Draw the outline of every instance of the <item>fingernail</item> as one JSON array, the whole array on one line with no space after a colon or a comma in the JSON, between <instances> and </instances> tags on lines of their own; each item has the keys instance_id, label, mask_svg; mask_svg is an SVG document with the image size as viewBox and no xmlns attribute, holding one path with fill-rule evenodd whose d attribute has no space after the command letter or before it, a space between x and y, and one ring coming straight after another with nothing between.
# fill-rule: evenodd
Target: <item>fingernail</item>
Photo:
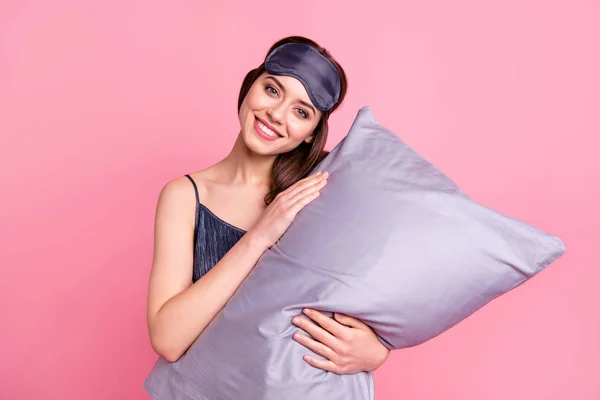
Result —
<instances>
[{"instance_id":1,"label":"fingernail","mask_svg":"<svg viewBox=\"0 0 600 400\"><path fill-rule=\"evenodd\" d=\"M301 322L300 318L298 317L294 317L292 320L293 323L298 324Z\"/></svg>"},{"instance_id":2,"label":"fingernail","mask_svg":"<svg viewBox=\"0 0 600 400\"><path fill-rule=\"evenodd\" d=\"M303 311L306 315L310 315L312 311L309 309L304 309Z\"/></svg>"}]
</instances>

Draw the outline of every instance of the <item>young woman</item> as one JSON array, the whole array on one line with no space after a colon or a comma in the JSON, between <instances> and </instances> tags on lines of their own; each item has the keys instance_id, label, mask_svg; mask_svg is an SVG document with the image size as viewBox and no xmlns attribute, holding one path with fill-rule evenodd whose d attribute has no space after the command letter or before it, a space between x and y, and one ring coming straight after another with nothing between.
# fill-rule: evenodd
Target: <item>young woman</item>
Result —
<instances>
[{"instance_id":1,"label":"young woman","mask_svg":"<svg viewBox=\"0 0 600 400\"><path fill-rule=\"evenodd\" d=\"M147 321L152 347L164 359L175 362L196 339L224 306L255 265L261 255L281 237L301 209L317 198L327 182L327 172L307 177L321 159L327 154L324 150L328 131L328 118L340 105L346 94L347 83L344 71L328 52L310 39L296 36L280 40L272 46L264 63L248 73L243 82L238 101L239 133L230 154L221 161L205 169L168 182L161 191L156 209L154 258L149 283ZM331 318L315 310L304 310L308 318L301 318L294 339L325 359L305 358L306 362L314 367L340 374L374 370L384 362L389 353L370 328L359 320L337 313Z\"/></svg>"}]
</instances>

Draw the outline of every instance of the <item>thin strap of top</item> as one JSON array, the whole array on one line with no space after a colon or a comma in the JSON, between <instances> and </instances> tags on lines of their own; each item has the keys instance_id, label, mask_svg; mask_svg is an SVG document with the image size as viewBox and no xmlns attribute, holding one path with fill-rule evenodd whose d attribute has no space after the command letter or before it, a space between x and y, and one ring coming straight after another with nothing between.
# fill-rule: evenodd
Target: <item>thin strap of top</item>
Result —
<instances>
[{"instance_id":1,"label":"thin strap of top","mask_svg":"<svg viewBox=\"0 0 600 400\"><path fill-rule=\"evenodd\" d=\"M184 175L190 180L193 185L195 191L196 203L195 213L194 234L194 246L196 246L198 234L198 227L200 208L200 203L198 189L196 184L193 178L188 174Z\"/></svg>"},{"instance_id":2,"label":"thin strap of top","mask_svg":"<svg viewBox=\"0 0 600 400\"><path fill-rule=\"evenodd\" d=\"M192 177L188 174L184 175L192 182L195 192L196 200L197 205L199 205L199 195L196 183L195 182Z\"/></svg>"}]
</instances>

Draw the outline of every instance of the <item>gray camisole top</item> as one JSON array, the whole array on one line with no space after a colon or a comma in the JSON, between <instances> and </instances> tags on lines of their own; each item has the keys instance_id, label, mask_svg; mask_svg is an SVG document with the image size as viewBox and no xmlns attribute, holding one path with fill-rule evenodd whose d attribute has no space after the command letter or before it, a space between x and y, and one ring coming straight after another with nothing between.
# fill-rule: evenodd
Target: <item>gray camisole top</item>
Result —
<instances>
[{"instance_id":1,"label":"gray camisole top","mask_svg":"<svg viewBox=\"0 0 600 400\"><path fill-rule=\"evenodd\" d=\"M196 198L194 237L193 270L192 282L194 283L210 270L237 242L247 232L219 218L200 202L197 186L191 175L184 175L190 180L194 187Z\"/></svg>"}]
</instances>

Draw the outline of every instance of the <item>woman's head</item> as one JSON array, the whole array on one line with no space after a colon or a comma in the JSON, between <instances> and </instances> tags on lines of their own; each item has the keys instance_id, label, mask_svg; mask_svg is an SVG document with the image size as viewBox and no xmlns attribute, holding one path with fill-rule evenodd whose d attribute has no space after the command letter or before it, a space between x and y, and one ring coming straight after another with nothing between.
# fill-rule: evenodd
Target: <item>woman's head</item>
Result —
<instances>
[{"instance_id":1,"label":"woman's head","mask_svg":"<svg viewBox=\"0 0 600 400\"><path fill-rule=\"evenodd\" d=\"M268 205L276 195L307 175L326 154L324 147L327 140L329 115L342 103L347 91L347 80L343 69L331 56L328 51L309 39L298 36L292 36L279 41L272 46L267 55L289 43L299 43L310 47L312 60L308 57L302 57L303 64L299 63L293 73L281 73L269 63L266 67L264 62L257 68L249 72L243 81L238 100L238 112L243 139L250 150L258 154L277 156L273 167L271 190L264 199ZM318 67L325 68L325 76L319 75ZM311 70L313 64L316 70Z\"/></svg>"}]
</instances>

